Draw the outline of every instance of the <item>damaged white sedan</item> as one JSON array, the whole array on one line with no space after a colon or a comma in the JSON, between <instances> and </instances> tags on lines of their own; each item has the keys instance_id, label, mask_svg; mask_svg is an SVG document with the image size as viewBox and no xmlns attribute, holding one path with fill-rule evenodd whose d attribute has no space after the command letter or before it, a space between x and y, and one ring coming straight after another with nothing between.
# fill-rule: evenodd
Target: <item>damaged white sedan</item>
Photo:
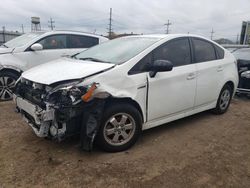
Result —
<instances>
[{"instance_id":1,"label":"damaged white sedan","mask_svg":"<svg viewBox=\"0 0 250 188\"><path fill-rule=\"evenodd\" d=\"M89 49L70 58L64 58L31 69L23 73L16 86L14 99L16 103L17 109L39 137L48 137L59 140L71 135L80 134L82 149L91 150L94 142L107 151L120 151L128 149L135 143L142 130L150 128L206 110L212 109L216 114L221 114L227 111L238 82L238 73L233 55L222 47L212 41L193 35L146 35L125 37L109 41Z\"/></svg>"}]
</instances>

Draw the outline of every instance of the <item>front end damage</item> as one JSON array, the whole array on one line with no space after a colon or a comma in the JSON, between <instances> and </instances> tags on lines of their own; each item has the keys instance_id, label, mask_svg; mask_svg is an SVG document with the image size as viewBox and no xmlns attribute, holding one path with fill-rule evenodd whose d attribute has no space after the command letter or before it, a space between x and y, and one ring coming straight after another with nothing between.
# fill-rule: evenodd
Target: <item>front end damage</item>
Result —
<instances>
[{"instance_id":1,"label":"front end damage","mask_svg":"<svg viewBox=\"0 0 250 188\"><path fill-rule=\"evenodd\" d=\"M32 82L22 78L16 85L14 100L16 102L17 112L20 112L24 119L33 130L38 137L48 137L60 141L69 136L77 134L81 134L81 145L82 149L89 151L92 149L93 142L98 130L100 121L106 98L108 98L108 94L99 96L99 98L93 97L93 93L98 84L94 83L87 86L78 85L83 81L75 81L68 83L61 83L56 86L48 86Z\"/></svg>"}]
</instances>

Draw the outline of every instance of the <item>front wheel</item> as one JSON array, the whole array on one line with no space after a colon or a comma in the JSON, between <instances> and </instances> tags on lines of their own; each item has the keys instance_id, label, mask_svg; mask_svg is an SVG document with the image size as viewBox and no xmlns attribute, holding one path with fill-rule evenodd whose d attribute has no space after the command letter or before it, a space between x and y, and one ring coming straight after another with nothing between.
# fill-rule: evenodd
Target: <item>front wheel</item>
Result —
<instances>
[{"instance_id":1,"label":"front wheel","mask_svg":"<svg viewBox=\"0 0 250 188\"><path fill-rule=\"evenodd\" d=\"M113 152L117 152L125 150L131 147L137 140L141 132L141 128L142 120L141 116L139 112L136 108L129 104L114 104L110 106L105 109L101 124L100 129L97 136L97 143L99 147L106 151Z\"/></svg>"},{"instance_id":2,"label":"front wheel","mask_svg":"<svg viewBox=\"0 0 250 188\"><path fill-rule=\"evenodd\" d=\"M6 101L11 100L13 96L13 92L15 85L16 82L19 76L11 72L1 72L0 75L0 101Z\"/></svg>"},{"instance_id":3,"label":"front wheel","mask_svg":"<svg viewBox=\"0 0 250 188\"><path fill-rule=\"evenodd\" d=\"M232 98L233 90L229 85L225 85L222 89L220 93L219 97L217 101L217 104L215 109L213 109L213 112L216 114L222 114L226 112L230 104Z\"/></svg>"}]
</instances>

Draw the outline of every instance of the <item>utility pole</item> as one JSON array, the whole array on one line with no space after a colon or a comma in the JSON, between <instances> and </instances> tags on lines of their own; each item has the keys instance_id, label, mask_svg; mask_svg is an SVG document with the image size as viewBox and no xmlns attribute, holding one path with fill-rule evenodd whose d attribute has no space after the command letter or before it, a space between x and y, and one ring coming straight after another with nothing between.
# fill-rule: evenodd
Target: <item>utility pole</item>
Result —
<instances>
[{"instance_id":1,"label":"utility pole","mask_svg":"<svg viewBox=\"0 0 250 188\"><path fill-rule=\"evenodd\" d=\"M51 20L53 19L51 17L50 20L48 22L48 26L52 31L55 27L55 24L54 26L55 21Z\"/></svg>"},{"instance_id":2,"label":"utility pole","mask_svg":"<svg viewBox=\"0 0 250 188\"><path fill-rule=\"evenodd\" d=\"M239 34L237 34L236 43L237 44L239 44Z\"/></svg>"},{"instance_id":3,"label":"utility pole","mask_svg":"<svg viewBox=\"0 0 250 188\"><path fill-rule=\"evenodd\" d=\"M213 36L215 32L214 31L212 27L211 36L211 40L213 40Z\"/></svg>"},{"instance_id":4,"label":"utility pole","mask_svg":"<svg viewBox=\"0 0 250 188\"><path fill-rule=\"evenodd\" d=\"M22 23L21 28L23 35L24 33L24 27Z\"/></svg>"},{"instance_id":5,"label":"utility pole","mask_svg":"<svg viewBox=\"0 0 250 188\"><path fill-rule=\"evenodd\" d=\"M171 21L167 20L169 21L165 24L163 24L167 26L166 33L167 34L169 34L169 26L173 24L169 22Z\"/></svg>"},{"instance_id":6,"label":"utility pole","mask_svg":"<svg viewBox=\"0 0 250 188\"><path fill-rule=\"evenodd\" d=\"M2 27L3 31L3 43L7 42L5 40L5 26Z\"/></svg>"},{"instance_id":7,"label":"utility pole","mask_svg":"<svg viewBox=\"0 0 250 188\"><path fill-rule=\"evenodd\" d=\"M108 30L108 34L110 40L112 36L111 37L112 33L112 8L110 8L110 14L109 19Z\"/></svg>"}]
</instances>

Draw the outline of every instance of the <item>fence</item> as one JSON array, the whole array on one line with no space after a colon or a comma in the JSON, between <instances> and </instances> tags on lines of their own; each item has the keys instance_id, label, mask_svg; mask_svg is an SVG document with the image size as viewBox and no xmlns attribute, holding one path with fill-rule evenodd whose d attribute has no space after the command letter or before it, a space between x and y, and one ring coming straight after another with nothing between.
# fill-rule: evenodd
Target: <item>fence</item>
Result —
<instances>
[{"instance_id":1,"label":"fence","mask_svg":"<svg viewBox=\"0 0 250 188\"><path fill-rule=\"evenodd\" d=\"M0 45L16 37L21 35L22 34L18 32L6 31L0 31Z\"/></svg>"}]
</instances>

